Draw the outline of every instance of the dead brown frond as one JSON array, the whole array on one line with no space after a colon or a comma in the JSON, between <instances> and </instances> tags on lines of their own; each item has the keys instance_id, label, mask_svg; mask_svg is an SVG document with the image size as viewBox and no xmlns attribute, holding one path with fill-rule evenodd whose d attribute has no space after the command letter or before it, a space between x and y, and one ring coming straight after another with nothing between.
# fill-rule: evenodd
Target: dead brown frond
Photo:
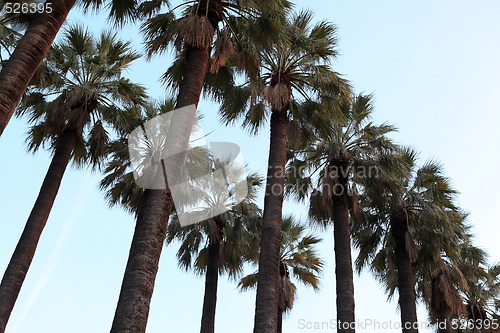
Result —
<instances>
[{"instance_id":1,"label":"dead brown frond","mask_svg":"<svg viewBox=\"0 0 500 333\"><path fill-rule=\"evenodd\" d=\"M467 313L463 303L458 290L454 283L453 278L448 274L451 273L443 269L432 280L432 303L434 310L439 311L445 309L457 315Z\"/></svg>"},{"instance_id":2,"label":"dead brown frond","mask_svg":"<svg viewBox=\"0 0 500 333\"><path fill-rule=\"evenodd\" d=\"M355 222L359 222L359 218L361 214L361 210L359 200L359 195L356 184L352 184L351 188L351 192L352 192L349 196L349 207L351 211L351 215L353 219Z\"/></svg>"},{"instance_id":3,"label":"dead brown frond","mask_svg":"<svg viewBox=\"0 0 500 333\"><path fill-rule=\"evenodd\" d=\"M309 217L325 226L327 225L328 221L330 221L333 215L331 197L330 197L320 190L314 189L311 194L309 206L309 211L308 213Z\"/></svg>"},{"instance_id":4,"label":"dead brown frond","mask_svg":"<svg viewBox=\"0 0 500 333\"><path fill-rule=\"evenodd\" d=\"M287 131L287 138L289 146L294 149L298 149L300 146L302 138L302 131L299 123L295 120L292 120L288 122Z\"/></svg>"},{"instance_id":5,"label":"dead brown frond","mask_svg":"<svg viewBox=\"0 0 500 333\"><path fill-rule=\"evenodd\" d=\"M407 253L411 263L415 263L417 259L417 255L418 257L416 246L414 241L413 238L409 232L406 232L405 235L405 249Z\"/></svg>"},{"instance_id":6,"label":"dead brown frond","mask_svg":"<svg viewBox=\"0 0 500 333\"><path fill-rule=\"evenodd\" d=\"M282 311L287 312L293 308L295 298L296 286L292 282L289 277L285 276L281 276L280 281L280 290L279 307Z\"/></svg>"},{"instance_id":7,"label":"dead brown frond","mask_svg":"<svg viewBox=\"0 0 500 333\"><path fill-rule=\"evenodd\" d=\"M214 28L209 20L206 16L199 16L195 14L191 14L179 20L177 37L175 44L178 50L182 49L182 46L190 46L200 48L206 48L211 46L214 38Z\"/></svg>"},{"instance_id":8,"label":"dead brown frond","mask_svg":"<svg viewBox=\"0 0 500 333\"><path fill-rule=\"evenodd\" d=\"M83 128L83 125L87 123L90 119L90 114L94 111L98 104L99 92L97 89L90 89L83 87L78 86L73 88L68 92L67 97L67 102L70 108L69 112L66 116L69 124L75 128Z\"/></svg>"},{"instance_id":9,"label":"dead brown frond","mask_svg":"<svg viewBox=\"0 0 500 333\"><path fill-rule=\"evenodd\" d=\"M289 88L283 83L279 83L273 86L267 86L264 90L264 98L268 101L271 106L273 110L281 111L287 106L290 101L291 97L291 92Z\"/></svg>"},{"instance_id":10,"label":"dead brown frond","mask_svg":"<svg viewBox=\"0 0 500 333\"><path fill-rule=\"evenodd\" d=\"M215 73L220 69L218 68L225 66L228 60L235 52L234 46L232 42L231 37L226 29L221 32L215 44L215 52L211 60L210 72Z\"/></svg>"}]
</instances>

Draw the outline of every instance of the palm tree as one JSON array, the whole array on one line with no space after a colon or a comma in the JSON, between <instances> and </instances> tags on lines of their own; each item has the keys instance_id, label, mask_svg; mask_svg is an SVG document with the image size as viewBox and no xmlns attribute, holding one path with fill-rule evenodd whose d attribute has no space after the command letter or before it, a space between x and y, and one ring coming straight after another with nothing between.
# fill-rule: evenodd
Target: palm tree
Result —
<instances>
[{"instance_id":1,"label":"palm tree","mask_svg":"<svg viewBox=\"0 0 500 333\"><path fill-rule=\"evenodd\" d=\"M261 179L255 175L251 175L247 179L249 186L249 193L243 201L224 213L197 224L183 227L176 218L176 214L173 214L173 220L169 223L167 235L167 245L177 240L181 243L177 255L179 266L187 270L192 269L197 273L205 275L205 290L200 333L213 333L215 329L215 314L216 310L218 278L221 273L227 273L229 277L236 278L242 273L245 256L250 251L255 250L247 246L250 242L250 231L261 217L262 212L254 202L257 190L261 183ZM210 188L214 184L206 184ZM202 191L206 195L209 191ZM215 160L215 165L220 164Z\"/></svg>"},{"instance_id":2,"label":"palm tree","mask_svg":"<svg viewBox=\"0 0 500 333\"><path fill-rule=\"evenodd\" d=\"M414 272L416 261L418 257L418 245L422 242L428 242L429 239L418 239L419 229L440 230L437 225L449 220L448 210L455 211L457 209L453 202L456 193L451 187L448 179L442 175L441 167L437 163L429 161L417 170L416 165L416 152L404 147L399 154L385 154L380 157L380 177L368 179L369 185L364 188L365 192L360 196L364 209L359 224L355 225L354 236L355 244L360 250L356 263L358 271L368 265L385 284L391 298L397 286L399 294L399 303L403 332L418 332L416 309L416 280ZM439 232L432 232L433 236L439 239Z\"/></svg>"},{"instance_id":3,"label":"palm tree","mask_svg":"<svg viewBox=\"0 0 500 333\"><path fill-rule=\"evenodd\" d=\"M500 265L496 264L488 266L486 262L486 254L480 249L473 247L465 248L463 256L465 259L462 264L461 268L464 272L468 287L464 294L464 305L466 309L466 314L465 319L474 323L474 329L468 331L473 332L499 332L500 308Z\"/></svg>"},{"instance_id":4,"label":"palm tree","mask_svg":"<svg viewBox=\"0 0 500 333\"><path fill-rule=\"evenodd\" d=\"M282 226L282 243L280 249L279 272L279 291L278 295L279 301L275 312L277 315L277 328L274 329L279 333L282 333L282 321L283 315L292 309L295 300L296 286L292 283L292 278L318 291L320 286L319 279L323 266L323 260L319 258L315 246L322 240L312 235L304 235L306 228L295 220L293 216L284 216ZM259 270L244 277L240 281L239 286L243 291L257 286L259 277ZM255 225L254 231L254 248L261 234L262 224L260 223ZM254 264L258 264L259 256L257 252L251 252L249 258Z\"/></svg>"},{"instance_id":5,"label":"palm tree","mask_svg":"<svg viewBox=\"0 0 500 333\"><path fill-rule=\"evenodd\" d=\"M166 13L160 13L164 5L170 5L167 0L154 1L133 1L134 7L132 14L147 18L143 26L150 56L167 50L172 44L178 48L178 59L182 59L182 72L175 81L170 81L171 85L178 89L176 101L176 109L197 105L200 97L210 60L212 47L214 47L216 56L221 36L228 36L229 26L234 16L243 17L261 28L264 37L268 31L270 37L277 25L269 24L274 19L267 14L271 9L278 13L290 5L284 0L278 0L266 2L252 1L243 3L239 1L187 1L177 7L169 9ZM111 332L119 332L133 330L140 332L145 332L153 289L163 242L165 238L168 218L173 206L172 196L168 187L164 190L145 190L142 198L130 251ZM190 135L195 122L195 113L177 112L172 119L171 129L167 136L167 141L181 151L186 151ZM181 154L170 167L169 182L175 183L181 173L185 155ZM175 11L179 8L184 8L182 16L178 19ZM224 34L222 27L226 27Z\"/></svg>"},{"instance_id":6,"label":"palm tree","mask_svg":"<svg viewBox=\"0 0 500 333\"><path fill-rule=\"evenodd\" d=\"M472 236L468 233L468 228L464 223L466 216L463 212L452 210L446 212L445 218L441 218L439 224L429 227L429 221L422 221L426 228L420 228L414 236L417 243L418 259L414 267L417 274L417 289L428 308L432 322L436 323L439 332L452 332L452 318L465 314L465 309L462 299L462 293L468 290L466 279L464 273L460 268L465 258L462 258L463 248L472 246L471 241Z\"/></svg>"},{"instance_id":7,"label":"palm tree","mask_svg":"<svg viewBox=\"0 0 500 333\"><path fill-rule=\"evenodd\" d=\"M261 179L253 174L247 178L248 190L244 200L221 215L216 216L198 224L181 227L176 210L172 214L172 222L168 224L167 243L171 243L175 239L181 240L182 244L178 253L179 265L187 269L192 268L198 273L206 275L206 289L201 328L203 332L214 330L217 285L219 273L227 273L234 278L240 271L243 263L241 250L245 249L245 236L248 225L261 215L260 210L253 202L256 194L257 188L261 183ZM108 149L109 158L105 171L106 176L101 182L101 188L106 191L106 198L111 206L120 205L137 215L143 202L144 190L135 183L133 173L133 165L130 160L126 137L121 137L109 144ZM239 177L241 167L228 163L223 163L210 157L207 151L202 148L198 149L192 148L186 156L184 172L194 174L205 175L206 170L225 168L227 177L232 176ZM132 108L128 110L130 130L146 121L174 110L175 101L170 99L162 102L150 102L138 108ZM201 200L209 202L219 202L226 206L227 202L223 199L214 197L220 192L212 187L222 184L204 181L196 181L199 188L189 189L190 195L185 197L185 204L189 206ZM237 170L229 171L230 165ZM184 207L175 207L182 212ZM212 206L207 209L217 208ZM204 242L206 246L202 248Z\"/></svg>"},{"instance_id":8,"label":"palm tree","mask_svg":"<svg viewBox=\"0 0 500 333\"><path fill-rule=\"evenodd\" d=\"M45 4L43 10L34 15L25 33L18 43L8 62L3 64L0 74L0 136L1 136L30 82L45 57L57 34L74 4L77 0L48 0Z\"/></svg>"},{"instance_id":9,"label":"palm tree","mask_svg":"<svg viewBox=\"0 0 500 333\"><path fill-rule=\"evenodd\" d=\"M102 161L111 130L124 131L123 106L141 103L145 96L144 88L131 82L122 76L122 71L138 58L138 54L131 50L129 43L120 41L114 34L103 32L98 40L93 39L92 35L81 26L73 26L66 31L62 42L55 45L47 58L46 68L49 72L28 93L23 99L19 109L19 114L28 116L33 125L29 131L28 144L29 150L35 152L41 147L47 146L53 154L52 160L36 201L27 221L25 228L3 277L0 287L0 331L3 332L35 252L37 244L48 218L68 163L72 160L79 165L91 165L97 168Z\"/></svg>"},{"instance_id":10,"label":"palm tree","mask_svg":"<svg viewBox=\"0 0 500 333\"><path fill-rule=\"evenodd\" d=\"M328 63L336 54L335 28L331 23L323 22L312 25L313 15L309 11L289 15L289 23L277 37L272 46L255 51L259 66L259 75L251 76L246 84L227 89L220 99L222 120L230 124L243 117L245 126L249 127L255 134L270 114L270 142L267 179L264 203L264 210L259 267L260 276L257 289L254 333L265 333L274 332L276 325L276 318L273 314L278 305L278 293L279 253L280 245L287 142L287 132L292 128L300 128L301 124L310 123L312 127L320 128L329 122L331 114L322 113L316 100L321 95L335 96L348 93L349 87L343 79L329 68ZM239 58L233 61L238 63Z\"/></svg>"},{"instance_id":11,"label":"palm tree","mask_svg":"<svg viewBox=\"0 0 500 333\"><path fill-rule=\"evenodd\" d=\"M303 150L295 150L295 156L289 163L288 175L290 191L299 199L306 199L315 171L324 170L318 178L318 189L314 190L310 198L310 205L309 216L314 220L325 226L333 221L334 232L335 267L337 302L337 318L341 323L338 328L338 332L354 332L354 328L350 323L355 323L355 313L353 275L351 252L350 221L356 219L357 209L357 184L363 184L363 178L370 177L375 177L378 166L373 163L373 156L378 151L395 149L386 135L396 129L388 124L376 125L370 121L373 105L371 95L359 95L354 98L343 101L340 106L340 119L331 123L329 131L324 132ZM310 170L310 175L298 170Z\"/></svg>"},{"instance_id":12,"label":"palm tree","mask_svg":"<svg viewBox=\"0 0 500 333\"><path fill-rule=\"evenodd\" d=\"M417 278L417 287L429 310L431 319L437 326L439 332L451 332L455 331L466 332L495 332L495 326L498 328L491 319L499 319L498 311L500 304L498 300L499 290L498 267L493 266L488 268L486 264L486 253L472 244L472 236L469 231L469 227L464 224L466 214L459 211L447 211L449 219L441 219L440 223L432 228L420 228L418 238L423 240L418 245L418 260L416 264ZM432 242L427 241L432 238Z\"/></svg>"}]
</instances>

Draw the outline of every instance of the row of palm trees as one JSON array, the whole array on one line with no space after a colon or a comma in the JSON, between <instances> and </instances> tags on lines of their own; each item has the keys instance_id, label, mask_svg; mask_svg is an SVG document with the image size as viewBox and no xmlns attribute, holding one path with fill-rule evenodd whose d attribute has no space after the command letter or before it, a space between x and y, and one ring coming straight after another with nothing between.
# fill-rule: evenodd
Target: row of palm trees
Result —
<instances>
[{"instance_id":1,"label":"row of palm trees","mask_svg":"<svg viewBox=\"0 0 500 333\"><path fill-rule=\"evenodd\" d=\"M164 240L182 242L177 255L181 266L205 274L205 288L201 332L214 332L218 277L221 272L239 280L246 262L257 266L257 271L240 279L242 289L257 286L254 333L281 332L282 314L291 309L296 289L290 278L294 276L316 290L323 263L314 247L320 241L291 217L283 218L282 204L286 193L309 204L309 219L324 226L334 224L337 301L337 319L343 323L355 323L353 271L351 243L360 250L354 267L371 269L392 296L398 289L401 320L405 332L417 332L410 324L417 323L416 301L423 298L433 319L449 322L454 318L493 319L498 291L498 267L487 268L485 253L473 245L464 212L455 204L456 195L437 163L431 161L418 168L415 150L394 144L388 136L396 129L391 124L374 125L370 119L374 105L370 95L354 95L348 82L329 67L337 54L335 28L330 22L315 23L311 11L293 12L289 1L187 1L174 8L166 1L80 1L85 10L109 10L110 16L119 26L135 20L141 24L149 57L174 47L177 57L162 77L167 86L178 93L175 99L160 101L148 100L145 88L123 77L123 71L140 56L114 34L105 31L96 40L84 27L76 25L67 28L60 42L48 49L75 1L52 1L56 10L31 17L2 15L1 28L3 60L0 75L0 136L15 109L30 122L29 149L49 148L54 155L32 211L0 285L0 332L4 332L56 196L66 168L71 161L105 173L101 186L110 204L120 204L135 215L136 225L111 332L145 332L154 284ZM256 135L270 117L270 145L263 211L255 204L256 192L263 181L253 174L249 179L249 197L223 214L189 227L179 227L168 183L163 190L143 190L134 183L127 147L127 134L148 120L177 108L198 104L202 92L219 104L222 123L239 122ZM196 157L188 155L189 138L197 119L194 114L182 113L173 118L166 140L187 153L170 168L169 182L174 182L191 164L197 166ZM26 24L24 35L11 28ZM354 332L353 327L339 328L341 332Z\"/></svg>"}]
</instances>

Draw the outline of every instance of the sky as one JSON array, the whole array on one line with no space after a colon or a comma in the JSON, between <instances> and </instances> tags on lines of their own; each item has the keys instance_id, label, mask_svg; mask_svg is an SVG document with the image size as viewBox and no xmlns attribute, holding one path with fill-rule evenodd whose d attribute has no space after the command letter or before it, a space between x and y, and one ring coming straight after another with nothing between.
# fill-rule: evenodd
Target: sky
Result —
<instances>
[{"instance_id":1,"label":"sky","mask_svg":"<svg viewBox=\"0 0 500 333\"><path fill-rule=\"evenodd\" d=\"M460 192L459 203L468 212L477 245L489 252L491 262L500 262L500 247L498 243L496 205L500 200L499 158L497 152L500 141L498 102L500 83L500 2L494 0L468 1L396 1L342 0L322 1L296 1L298 8L309 8L321 19L331 20L337 25L339 57L331 66L349 79L357 92L373 93L375 100L374 122L395 124L400 130L392 138L399 143L414 146L420 153L420 163L432 158L442 163L455 188ZM110 329L134 227L134 218L119 208L109 209L97 185L102 176L71 167L67 171L34 259L7 328L6 333L59 332L104 332ZM0 139L2 180L0 184L0 272L5 270L35 199L50 161L50 156L42 150L35 155L26 154L25 136L27 125L23 119L13 119ZM176 246L168 246L163 250L149 317L147 333L180 332L198 332L200 325L204 278L179 270L175 258ZM326 263L319 293L299 285L294 309L284 320L283 331L288 333L335 332L331 327L307 328L335 319L335 284L332 233L331 229L318 233L324 240L319 249ZM204 116L203 128L211 140L229 140L241 146L243 157L252 170L265 174L270 133L265 128L257 137L251 137L237 127L224 128L217 121L217 105L203 101L198 108ZM252 332L255 300L255 292L239 293L234 282L220 277L215 330L219 333ZM376 321L381 325L398 322L397 301L388 302L377 281L368 273L362 273L355 281L356 317L364 324ZM158 79L171 60L167 57L157 57L150 62L138 61L128 73L129 77L147 86L152 97L161 98L167 96ZM102 17L83 17L77 10L70 14L69 21L88 23L95 32L107 25ZM141 39L135 29L129 28L119 34L141 49ZM284 211L306 219L305 207L287 201ZM421 323L427 320L425 309L420 305L418 315ZM366 325L357 332L379 332L374 326Z\"/></svg>"}]
</instances>

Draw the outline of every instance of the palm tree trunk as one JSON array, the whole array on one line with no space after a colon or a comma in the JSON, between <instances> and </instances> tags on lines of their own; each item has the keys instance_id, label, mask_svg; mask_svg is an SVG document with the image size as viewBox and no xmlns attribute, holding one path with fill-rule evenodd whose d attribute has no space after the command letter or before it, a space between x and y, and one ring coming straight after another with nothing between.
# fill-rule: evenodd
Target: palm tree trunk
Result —
<instances>
[{"instance_id":1,"label":"palm tree trunk","mask_svg":"<svg viewBox=\"0 0 500 333\"><path fill-rule=\"evenodd\" d=\"M262 226L261 246L261 250L259 258L259 276L257 285L256 306L254 328L254 333L275 333L277 328L276 309L278 308L279 286L278 282L280 255L282 220L282 212L284 185L284 171L286 160L287 127L288 121L286 110L279 111L273 110L271 117L271 125L270 144L266 191Z\"/></svg>"},{"instance_id":2,"label":"palm tree trunk","mask_svg":"<svg viewBox=\"0 0 500 333\"><path fill-rule=\"evenodd\" d=\"M200 333L214 333L215 329L215 317L217 298L218 281L219 271L220 245L220 240L216 240L209 245L208 250L208 256L207 269L205 279L205 290L203 308Z\"/></svg>"},{"instance_id":3,"label":"palm tree trunk","mask_svg":"<svg viewBox=\"0 0 500 333\"><path fill-rule=\"evenodd\" d=\"M335 271L336 277L336 294L337 320L339 324L337 328L337 332L353 333L355 330L354 326L355 320L355 307L354 294L353 273L351 253L351 245L349 215L348 190L348 179L344 175L347 171L348 163L340 163L333 166L337 174L338 183L331 189L332 193L334 232Z\"/></svg>"},{"instance_id":4,"label":"palm tree trunk","mask_svg":"<svg viewBox=\"0 0 500 333\"><path fill-rule=\"evenodd\" d=\"M277 318L277 333L282 333L282 329L283 313L283 309L282 311L279 307L278 309Z\"/></svg>"},{"instance_id":5,"label":"palm tree trunk","mask_svg":"<svg viewBox=\"0 0 500 333\"><path fill-rule=\"evenodd\" d=\"M416 306L415 281L412 269L412 264L406 248L406 234L408 234L408 227L406 215L404 211L396 212L391 216L391 226L392 232L395 242L395 253L398 278L399 301L402 327L402 333L414 333L418 332Z\"/></svg>"},{"instance_id":6,"label":"palm tree trunk","mask_svg":"<svg viewBox=\"0 0 500 333\"><path fill-rule=\"evenodd\" d=\"M167 190L146 190L144 194L143 205L138 216L127 264L125 271L119 298L112 326L111 333L142 333L146 331L147 320L161 253L167 229L168 218L173 206L172 196L167 184ZM176 108L180 108L191 105L197 105L201 94L203 84L209 61L209 49L190 48L186 51L185 74L180 84ZM174 145L181 151L186 151L189 139L195 120L195 115L184 116L179 113L171 119L171 130L167 136L167 140L175 140ZM177 159L166 159L169 164L169 184L176 183L184 162L185 154L180 154Z\"/></svg>"},{"instance_id":7,"label":"palm tree trunk","mask_svg":"<svg viewBox=\"0 0 500 333\"><path fill-rule=\"evenodd\" d=\"M46 9L49 3L53 12L38 14L30 24L26 32L17 45L11 57L2 67L0 74L0 136L1 136L22 96L26 90L29 83L42 62L52 43L65 20L69 12L75 3L75 0L66 0L52 1L50 0L46 2Z\"/></svg>"},{"instance_id":8,"label":"palm tree trunk","mask_svg":"<svg viewBox=\"0 0 500 333\"><path fill-rule=\"evenodd\" d=\"M172 205L172 199L169 191L157 190L146 190L143 195L140 212L139 212L123 280L111 332L145 332L149 310L149 305L153 292L155 279L158 269L158 264L166 232L168 218Z\"/></svg>"},{"instance_id":9,"label":"palm tree trunk","mask_svg":"<svg viewBox=\"0 0 500 333\"><path fill-rule=\"evenodd\" d=\"M34 256L40 237L45 226L56 197L64 174L77 140L75 131L68 130L63 133L58 144L34 205L26 223L25 227L10 261L0 284L0 333L4 332L9 318L14 306Z\"/></svg>"},{"instance_id":10,"label":"palm tree trunk","mask_svg":"<svg viewBox=\"0 0 500 333\"><path fill-rule=\"evenodd\" d=\"M284 310L282 302L284 298L282 294L283 290L283 284L284 278L287 274L286 269L287 269L283 261L280 260L279 266L278 285L279 289L278 290L278 301L277 322L277 333L281 333L282 331L282 326L283 316Z\"/></svg>"}]
</instances>

